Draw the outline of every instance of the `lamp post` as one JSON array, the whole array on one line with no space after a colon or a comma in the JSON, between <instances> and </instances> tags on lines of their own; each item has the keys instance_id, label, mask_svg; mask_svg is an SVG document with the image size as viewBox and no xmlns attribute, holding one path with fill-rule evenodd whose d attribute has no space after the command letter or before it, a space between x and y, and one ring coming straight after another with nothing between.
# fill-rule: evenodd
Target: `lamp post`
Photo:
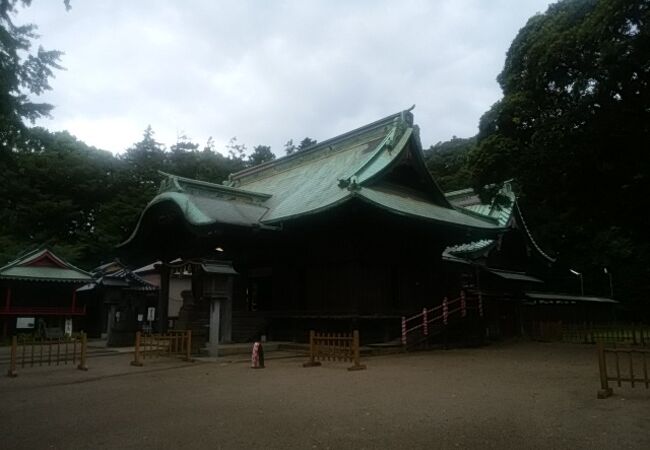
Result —
<instances>
[{"instance_id":1,"label":"lamp post","mask_svg":"<svg viewBox=\"0 0 650 450\"><path fill-rule=\"evenodd\" d=\"M606 266L605 268L604 266L603 271L607 276L608 274L609 282L610 294L610 298L613 298L613 281L611 272L610 272Z\"/></svg>"},{"instance_id":2,"label":"lamp post","mask_svg":"<svg viewBox=\"0 0 650 450\"><path fill-rule=\"evenodd\" d=\"M583 277L582 273L579 272L573 269L570 269L570 272L574 275L579 277L580 281L580 290L581 296L584 296L584 284Z\"/></svg>"}]
</instances>

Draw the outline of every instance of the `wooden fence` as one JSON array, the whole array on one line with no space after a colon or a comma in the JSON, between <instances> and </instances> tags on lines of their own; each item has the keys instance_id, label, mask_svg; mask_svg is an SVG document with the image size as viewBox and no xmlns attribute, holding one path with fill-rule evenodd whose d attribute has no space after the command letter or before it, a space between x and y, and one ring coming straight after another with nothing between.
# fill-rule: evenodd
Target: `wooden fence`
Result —
<instances>
[{"instance_id":1,"label":"wooden fence","mask_svg":"<svg viewBox=\"0 0 650 450\"><path fill-rule=\"evenodd\" d=\"M636 345L646 345L650 344L650 327L645 325L633 324L615 324L603 325L581 324L563 324L561 337L563 342L582 343L587 343L594 344L598 342L605 342Z\"/></svg>"},{"instance_id":2,"label":"wooden fence","mask_svg":"<svg viewBox=\"0 0 650 450\"><path fill-rule=\"evenodd\" d=\"M350 333L345 334L339 333L316 333L313 329L310 332L310 350L309 361L303 364L303 367L321 366L321 361L348 361L354 364L347 370L361 370L366 369L365 365L360 364L360 354L359 333L357 329Z\"/></svg>"},{"instance_id":3,"label":"wooden fence","mask_svg":"<svg viewBox=\"0 0 650 450\"><path fill-rule=\"evenodd\" d=\"M530 329L530 334L533 339L545 341L560 341L570 343L576 343L595 344L600 341L614 343L636 345L646 345L650 344L650 326L630 323L598 324L587 323L579 324L567 324L560 321L541 321L532 323Z\"/></svg>"},{"instance_id":4,"label":"wooden fence","mask_svg":"<svg viewBox=\"0 0 650 450\"><path fill-rule=\"evenodd\" d=\"M85 332L81 334L69 337L65 337L54 339L37 338L29 337L20 339L16 336L12 337L10 356L10 364L8 372L8 376L16 378L18 366L22 369L37 366L48 366L73 365L77 364L77 369L82 370L88 370L87 363L87 340Z\"/></svg>"},{"instance_id":5,"label":"wooden fence","mask_svg":"<svg viewBox=\"0 0 650 450\"><path fill-rule=\"evenodd\" d=\"M191 354L192 338L192 334L191 330L176 330L158 334L148 334L138 331L135 338L134 359L130 364L136 366L142 366L145 359L152 359L164 356L180 356L186 361L192 361Z\"/></svg>"},{"instance_id":6,"label":"wooden fence","mask_svg":"<svg viewBox=\"0 0 650 450\"><path fill-rule=\"evenodd\" d=\"M602 399L611 396L613 391L609 386L609 381L615 381L620 388L623 382L629 383L634 388L637 384L642 385L647 389L650 387L650 379L648 375L648 368L647 357L650 357L650 349L646 348L607 348L604 342L597 342L600 380L601 388L598 392L597 397ZM609 356L609 362L613 362L616 373L612 374L608 370L608 354ZM622 371L621 366L623 364L628 367ZM623 354L627 356L621 358Z\"/></svg>"}]
</instances>

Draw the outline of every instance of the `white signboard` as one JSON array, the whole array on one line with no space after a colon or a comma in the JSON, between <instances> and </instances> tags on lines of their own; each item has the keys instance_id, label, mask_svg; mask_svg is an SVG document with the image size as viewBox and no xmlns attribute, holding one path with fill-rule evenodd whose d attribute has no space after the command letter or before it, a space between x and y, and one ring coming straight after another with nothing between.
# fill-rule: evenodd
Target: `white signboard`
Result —
<instances>
[{"instance_id":1,"label":"white signboard","mask_svg":"<svg viewBox=\"0 0 650 450\"><path fill-rule=\"evenodd\" d=\"M35 325L35 318L33 317L18 317L16 320L16 328L19 329L34 329Z\"/></svg>"},{"instance_id":2,"label":"white signboard","mask_svg":"<svg viewBox=\"0 0 650 450\"><path fill-rule=\"evenodd\" d=\"M73 328L72 319L69 319L69 318L65 320L65 327L64 325L65 335L67 336L71 336L72 334Z\"/></svg>"},{"instance_id":3,"label":"white signboard","mask_svg":"<svg viewBox=\"0 0 650 450\"><path fill-rule=\"evenodd\" d=\"M149 307L147 310L147 320L149 321L153 321L155 318L155 307Z\"/></svg>"},{"instance_id":4,"label":"white signboard","mask_svg":"<svg viewBox=\"0 0 650 450\"><path fill-rule=\"evenodd\" d=\"M137 320L138 322L142 322L143 320L143 314L138 314L137 316Z\"/></svg>"}]
</instances>

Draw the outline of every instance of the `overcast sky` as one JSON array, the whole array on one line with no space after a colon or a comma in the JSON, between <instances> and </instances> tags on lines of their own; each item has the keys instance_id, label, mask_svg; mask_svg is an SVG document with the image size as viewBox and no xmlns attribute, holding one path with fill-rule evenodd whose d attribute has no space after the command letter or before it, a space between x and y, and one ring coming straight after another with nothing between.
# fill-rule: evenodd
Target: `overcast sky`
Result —
<instances>
[{"instance_id":1,"label":"overcast sky","mask_svg":"<svg viewBox=\"0 0 650 450\"><path fill-rule=\"evenodd\" d=\"M50 92L40 98L55 105L52 118L37 123L52 130L67 130L90 145L119 153L140 139L147 124L153 127L157 140L169 146L183 133L202 146L211 135L220 151L233 135L250 148L258 144L268 145L280 156L287 139L301 140L305 135L321 141L414 105L424 147L455 136L466 137L476 134L479 117L502 95L495 78L503 66L505 54L513 38L530 16L546 10L549 0L306 1L114 0L94 1L72 0L72 9L66 13L62 0L38 0L17 16L17 23L32 22L38 25L44 48L65 51L62 63L67 70L57 72Z\"/></svg>"}]
</instances>

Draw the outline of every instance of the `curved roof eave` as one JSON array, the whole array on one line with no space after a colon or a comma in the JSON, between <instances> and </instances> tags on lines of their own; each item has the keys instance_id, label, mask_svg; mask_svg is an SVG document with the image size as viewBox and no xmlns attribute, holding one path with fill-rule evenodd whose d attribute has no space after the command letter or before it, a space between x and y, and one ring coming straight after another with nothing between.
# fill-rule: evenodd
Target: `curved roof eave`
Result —
<instances>
[{"instance_id":1,"label":"curved roof eave","mask_svg":"<svg viewBox=\"0 0 650 450\"><path fill-rule=\"evenodd\" d=\"M141 214L134 230L128 238L123 242L117 245L118 248L124 247L134 240L141 230L143 221L151 209L162 204L167 203L171 205L178 210L185 223L191 227L202 227L220 224L244 227L260 227L270 229L276 229L270 226L265 227L260 220L269 208L258 205L249 205L260 210L259 217L255 218L251 217L249 221L221 221L210 217L192 202L191 194L172 191L168 191L157 195L145 208Z\"/></svg>"}]
</instances>

